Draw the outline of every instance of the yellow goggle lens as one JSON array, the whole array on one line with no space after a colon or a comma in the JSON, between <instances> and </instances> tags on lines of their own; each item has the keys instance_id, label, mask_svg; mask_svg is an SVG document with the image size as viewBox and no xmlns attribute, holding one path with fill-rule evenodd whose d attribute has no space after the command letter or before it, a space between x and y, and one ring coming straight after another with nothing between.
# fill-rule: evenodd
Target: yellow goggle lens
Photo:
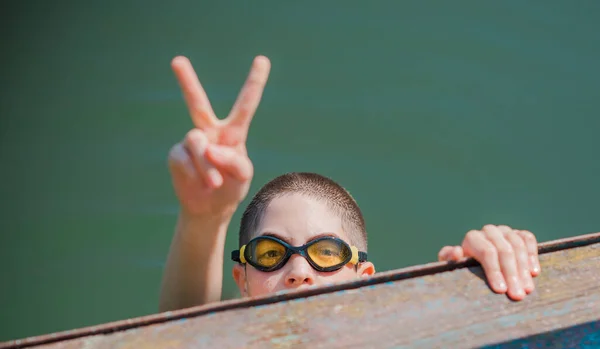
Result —
<instances>
[{"instance_id":1,"label":"yellow goggle lens","mask_svg":"<svg viewBox=\"0 0 600 349\"><path fill-rule=\"evenodd\" d=\"M346 246L333 240L321 240L308 247L307 252L311 259L319 266L325 268L341 264L348 260L352 253Z\"/></svg>"},{"instance_id":2,"label":"yellow goggle lens","mask_svg":"<svg viewBox=\"0 0 600 349\"><path fill-rule=\"evenodd\" d=\"M251 249L254 261L260 265L266 267L271 267L279 263L284 256L286 252L286 248L282 245L276 241L270 240L264 239L266 240L259 240L252 244Z\"/></svg>"}]
</instances>

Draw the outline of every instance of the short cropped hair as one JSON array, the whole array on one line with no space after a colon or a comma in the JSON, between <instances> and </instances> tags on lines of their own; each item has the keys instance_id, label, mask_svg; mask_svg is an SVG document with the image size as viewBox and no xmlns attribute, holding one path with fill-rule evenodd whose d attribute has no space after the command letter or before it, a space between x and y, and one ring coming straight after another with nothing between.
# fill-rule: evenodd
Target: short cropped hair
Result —
<instances>
[{"instance_id":1,"label":"short cropped hair","mask_svg":"<svg viewBox=\"0 0 600 349\"><path fill-rule=\"evenodd\" d=\"M361 251L367 252L367 234L363 215L356 201L345 188L329 178L315 173L298 172L284 174L275 178L262 187L253 198L245 210L242 216L239 233L239 245L243 246L249 242L256 232L267 209L272 200L285 194L296 193L305 195L311 198L325 202L332 211L338 214L342 221L342 227L350 239L349 243L355 246Z\"/></svg>"}]
</instances>

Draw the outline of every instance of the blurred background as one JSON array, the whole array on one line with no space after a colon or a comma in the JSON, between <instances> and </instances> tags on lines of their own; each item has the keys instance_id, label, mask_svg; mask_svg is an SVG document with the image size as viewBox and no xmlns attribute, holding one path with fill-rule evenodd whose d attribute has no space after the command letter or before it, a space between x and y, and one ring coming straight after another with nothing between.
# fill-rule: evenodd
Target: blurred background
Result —
<instances>
[{"instance_id":1,"label":"blurred background","mask_svg":"<svg viewBox=\"0 0 600 349\"><path fill-rule=\"evenodd\" d=\"M330 176L349 189L363 209L369 234L369 254L379 272L436 260L440 246L460 243L466 231L490 223L532 230L541 242L600 230L599 142L596 136L600 126L600 1L504 1L500 2L394 1L128 1L6 1L0 4L2 43L0 62L0 341L103 323L157 312L160 281L178 210L166 164L167 152L193 127L169 63L176 54L190 57L218 114L226 117L243 83L254 55L265 54L271 59L273 71L251 129L247 148L257 170L248 199L271 178L288 171L311 171ZM223 299L237 296L230 271L233 262L225 261ZM229 231L225 256L237 246L240 211Z\"/></svg>"}]
</instances>

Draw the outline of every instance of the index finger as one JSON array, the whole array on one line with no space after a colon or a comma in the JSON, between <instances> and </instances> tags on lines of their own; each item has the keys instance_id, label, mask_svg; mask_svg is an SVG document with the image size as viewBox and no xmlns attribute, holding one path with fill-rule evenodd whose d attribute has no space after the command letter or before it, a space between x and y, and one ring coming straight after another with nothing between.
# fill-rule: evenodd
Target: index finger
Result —
<instances>
[{"instance_id":1,"label":"index finger","mask_svg":"<svg viewBox=\"0 0 600 349\"><path fill-rule=\"evenodd\" d=\"M189 59L183 56L178 56L173 59L171 64L174 72L177 78L182 91L193 122L196 127L202 129L215 125L218 121L211 106L208 98L204 90L201 85Z\"/></svg>"},{"instance_id":2,"label":"index finger","mask_svg":"<svg viewBox=\"0 0 600 349\"><path fill-rule=\"evenodd\" d=\"M264 56L257 56L254 60L251 69L244 85L228 117L228 122L233 125L243 127L246 132L261 99L263 91L269 76L270 68L270 62L268 58Z\"/></svg>"}]
</instances>

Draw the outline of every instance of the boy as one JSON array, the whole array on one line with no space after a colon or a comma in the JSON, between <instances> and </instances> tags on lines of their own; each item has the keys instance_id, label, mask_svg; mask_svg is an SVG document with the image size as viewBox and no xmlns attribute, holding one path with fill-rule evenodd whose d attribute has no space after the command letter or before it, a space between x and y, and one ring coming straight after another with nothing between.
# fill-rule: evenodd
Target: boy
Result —
<instances>
[{"instance_id":1,"label":"boy","mask_svg":"<svg viewBox=\"0 0 600 349\"><path fill-rule=\"evenodd\" d=\"M222 121L216 117L188 59L184 57L173 58L172 67L178 80L195 126L182 141L170 149L169 164L174 188L181 207L163 278L159 311L172 310L219 301L221 296L225 235L233 214L248 192L253 173L252 163L248 157L245 143L250 122L258 106L270 69L270 62L265 56L257 56L254 61L248 77L228 117ZM295 289L372 275L376 272L374 266L367 258L367 241L364 221L358 205L346 190L328 178L312 173L294 173L281 176L268 183L258 192L244 213L240 228L240 247L231 257L239 263L233 267L233 276L242 296L257 296L288 289ZM461 246L445 246L438 254L439 261L455 261L465 257L472 257L481 262L493 292L508 294L513 300L521 300L534 289L532 277L540 273L536 239L532 233L503 226L487 225L481 229L468 232Z\"/></svg>"}]
</instances>

